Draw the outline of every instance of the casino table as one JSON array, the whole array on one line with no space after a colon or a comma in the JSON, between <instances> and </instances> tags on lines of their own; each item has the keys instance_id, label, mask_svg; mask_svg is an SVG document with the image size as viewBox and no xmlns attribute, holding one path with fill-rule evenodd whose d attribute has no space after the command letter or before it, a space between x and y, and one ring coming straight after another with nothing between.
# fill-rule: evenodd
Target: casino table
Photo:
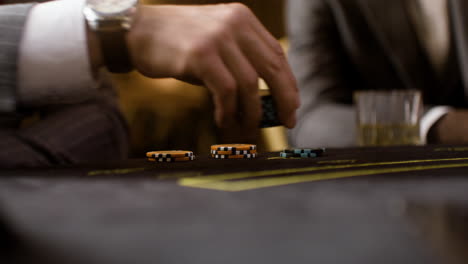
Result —
<instances>
[{"instance_id":1,"label":"casino table","mask_svg":"<svg viewBox=\"0 0 468 264\"><path fill-rule=\"evenodd\" d=\"M198 152L196 161L184 163L150 163L143 159L130 160L118 163L84 165L24 170L4 170L0 172L0 253L11 263L158 263L321 263L462 263L468 260L466 250L468 243L468 146L426 146L410 147L328 149L323 157L304 159L281 159L277 153L261 153L258 158L250 160L214 160Z\"/></svg>"}]
</instances>

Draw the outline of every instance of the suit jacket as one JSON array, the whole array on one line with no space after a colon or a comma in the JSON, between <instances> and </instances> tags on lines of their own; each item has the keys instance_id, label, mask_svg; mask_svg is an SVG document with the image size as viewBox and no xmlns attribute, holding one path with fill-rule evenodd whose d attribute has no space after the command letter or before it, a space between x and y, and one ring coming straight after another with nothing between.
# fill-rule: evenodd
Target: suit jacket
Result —
<instances>
[{"instance_id":1,"label":"suit jacket","mask_svg":"<svg viewBox=\"0 0 468 264\"><path fill-rule=\"evenodd\" d=\"M16 96L17 74L18 49L27 15L33 4L19 4L17 5L10 5L0 6L0 112L13 112L16 108Z\"/></svg>"},{"instance_id":2,"label":"suit jacket","mask_svg":"<svg viewBox=\"0 0 468 264\"><path fill-rule=\"evenodd\" d=\"M300 86L302 105L298 113L298 126L290 132L290 138L293 145L300 146L351 146L355 144L356 130L352 95L354 90L379 89L418 89L423 91L425 105L448 105L456 107L467 107L468 84L468 54L467 50L468 2L463 0L448 0L451 37L451 48L444 74L440 77L436 74L412 24L406 0L290 0L288 8L288 27L290 43L290 61Z\"/></svg>"},{"instance_id":3,"label":"suit jacket","mask_svg":"<svg viewBox=\"0 0 468 264\"><path fill-rule=\"evenodd\" d=\"M24 32L25 23L29 12L36 2L47 2L50 0L35 0L35 3L31 3L31 0L4 0L5 5L0 5L0 128L16 128L24 118L44 110L48 112L50 107L57 108L71 104L43 96L42 101L35 99L34 104L29 104L28 98L20 98L17 91L18 85L17 79L18 73L18 54L21 38ZM92 100L114 101L117 105L115 89L113 85L109 85L109 75L103 71L99 73L100 82L97 89L90 86L83 86L81 93L78 98L76 90L71 96L77 97L70 100L77 104Z\"/></svg>"}]
</instances>

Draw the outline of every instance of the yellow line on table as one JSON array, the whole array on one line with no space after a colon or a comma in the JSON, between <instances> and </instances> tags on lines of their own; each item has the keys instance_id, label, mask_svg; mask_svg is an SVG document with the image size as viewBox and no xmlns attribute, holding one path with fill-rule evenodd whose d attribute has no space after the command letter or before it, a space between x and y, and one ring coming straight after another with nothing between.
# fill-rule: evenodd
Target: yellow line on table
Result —
<instances>
[{"instance_id":1,"label":"yellow line on table","mask_svg":"<svg viewBox=\"0 0 468 264\"><path fill-rule=\"evenodd\" d=\"M414 160L385 162L370 163L356 164L336 165L324 166L319 166L300 168L294 168L271 170L267 170L251 172L244 172L220 174L203 176L194 178L183 178L178 181L179 184L185 186L197 185L210 182L215 182L227 180L232 180L248 178L261 177L266 177L271 176L288 174L303 173L324 170L339 169L343 169L365 167L375 166L398 165L420 163L440 162L451 161L464 161L468 160L468 157L464 157L462 158L440 159Z\"/></svg>"},{"instance_id":2,"label":"yellow line on table","mask_svg":"<svg viewBox=\"0 0 468 264\"><path fill-rule=\"evenodd\" d=\"M333 172L310 174L295 176L290 176L270 178L256 179L237 181L217 181L207 182L191 185L185 185L189 187L234 192L271 187L301 183L324 180L336 179L349 177L366 176L381 174L422 171L429 170L440 169L457 168L468 167L468 163L461 163L457 164L424 165L419 166L392 168L369 169L349 171Z\"/></svg>"}]
</instances>

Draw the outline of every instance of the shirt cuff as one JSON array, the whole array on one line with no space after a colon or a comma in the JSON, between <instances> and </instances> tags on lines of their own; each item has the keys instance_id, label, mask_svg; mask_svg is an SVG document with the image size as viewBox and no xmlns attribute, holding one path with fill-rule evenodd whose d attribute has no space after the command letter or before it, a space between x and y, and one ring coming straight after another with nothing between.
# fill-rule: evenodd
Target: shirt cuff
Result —
<instances>
[{"instance_id":1,"label":"shirt cuff","mask_svg":"<svg viewBox=\"0 0 468 264\"><path fill-rule=\"evenodd\" d=\"M91 67L89 59L85 21L82 12L85 0L59 0L36 5L31 11L25 26L25 29L20 47L18 66L18 95L20 103L25 106L37 106L62 103L75 103L81 101L94 91L96 86L91 71Z\"/></svg>"},{"instance_id":2,"label":"shirt cuff","mask_svg":"<svg viewBox=\"0 0 468 264\"><path fill-rule=\"evenodd\" d=\"M445 115L453 110L453 108L446 106L435 106L437 107L433 107L422 116L420 123L420 136L423 144L427 144L427 136L429 131L436 122Z\"/></svg>"}]
</instances>

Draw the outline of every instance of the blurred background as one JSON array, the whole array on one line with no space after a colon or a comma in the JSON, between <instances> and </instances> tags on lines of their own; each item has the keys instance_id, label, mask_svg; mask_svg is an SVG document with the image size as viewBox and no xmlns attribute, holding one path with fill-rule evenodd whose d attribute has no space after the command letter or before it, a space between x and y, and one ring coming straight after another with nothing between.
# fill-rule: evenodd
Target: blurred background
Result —
<instances>
[{"instance_id":1,"label":"blurred background","mask_svg":"<svg viewBox=\"0 0 468 264\"><path fill-rule=\"evenodd\" d=\"M206 152L211 144L217 143L216 130L213 118L213 113L210 95L206 88L192 85L172 79L149 79L135 72L127 74L113 75L113 79L119 91L122 109L130 125L131 141L131 156L140 157L149 150L160 149L188 149L201 153ZM146 4L210 4L236 2L241 2L250 7L269 31L284 44L286 50L284 16L284 0L255 0L233 1L205 0L142 0ZM262 135L259 143L259 149L263 151L275 151L287 147L285 131L283 127L262 129Z\"/></svg>"}]
</instances>

